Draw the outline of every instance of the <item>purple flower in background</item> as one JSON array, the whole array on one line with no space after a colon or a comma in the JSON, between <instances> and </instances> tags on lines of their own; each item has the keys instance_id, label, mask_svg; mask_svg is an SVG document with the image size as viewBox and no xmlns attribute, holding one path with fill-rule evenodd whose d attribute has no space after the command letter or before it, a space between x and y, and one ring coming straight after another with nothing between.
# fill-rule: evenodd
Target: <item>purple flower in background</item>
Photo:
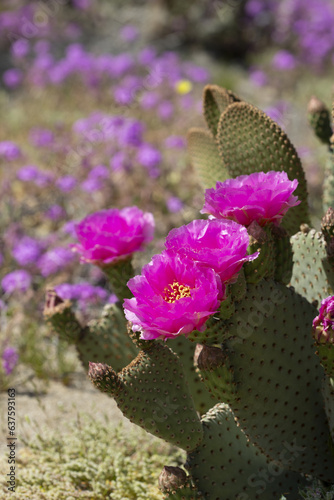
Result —
<instances>
[{"instance_id":1,"label":"purple flower in background","mask_svg":"<svg viewBox=\"0 0 334 500\"><path fill-rule=\"evenodd\" d=\"M71 176L63 176L57 180L56 185L62 192L69 192L73 190L76 186L78 181L75 177Z\"/></svg>"},{"instance_id":2,"label":"purple flower in background","mask_svg":"<svg viewBox=\"0 0 334 500\"><path fill-rule=\"evenodd\" d=\"M259 254L247 255L247 250L249 243L249 236L245 227L235 222L227 220L195 220L184 226L171 230L166 239L165 246L168 253L177 253L182 257L186 257L213 269L220 277L222 283L234 283L237 279L238 273L245 262L255 259Z\"/></svg>"},{"instance_id":3,"label":"purple flower in background","mask_svg":"<svg viewBox=\"0 0 334 500\"><path fill-rule=\"evenodd\" d=\"M118 136L119 144L122 146L132 146L136 147L140 146L143 142L143 134L145 130L145 126L142 122L129 120L124 125L119 132Z\"/></svg>"},{"instance_id":4,"label":"purple flower in background","mask_svg":"<svg viewBox=\"0 0 334 500\"><path fill-rule=\"evenodd\" d=\"M163 101L158 107L158 113L159 117L163 120L169 120L173 114L174 113L174 109L173 104L169 101Z\"/></svg>"},{"instance_id":5,"label":"purple flower in background","mask_svg":"<svg viewBox=\"0 0 334 500\"><path fill-rule=\"evenodd\" d=\"M147 212L143 212L138 208L134 206L125 208L120 210L116 209L103 210L89 215L76 225L76 231L79 244L72 245L73 250L79 253L81 262L90 262L100 265L107 265L131 256L136 251L142 250L143 246L147 243L152 240L154 231L154 222L153 215Z\"/></svg>"},{"instance_id":6,"label":"purple flower in background","mask_svg":"<svg viewBox=\"0 0 334 500\"><path fill-rule=\"evenodd\" d=\"M13 42L11 46L11 54L12 54L14 58L19 59L24 58L29 52L30 48L30 44L28 40L23 38L22 38Z\"/></svg>"},{"instance_id":7,"label":"purple flower in background","mask_svg":"<svg viewBox=\"0 0 334 500\"><path fill-rule=\"evenodd\" d=\"M74 256L70 249L62 247L55 247L42 255L38 262L38 267L42 275L42 276L46 277L50 275L60 271L73 261Z\"/></svg>"},{"instance_id":8,"label":"purple flower in background","mask_svg":"<svg viewBox=\"0 0 334 500\"><path fill-rule=\"evenodd\" d=\"M63 231L67 234L68 234L74 238L76 238L76 226L77 222L75 221L68 221L63 225L62 230Z\"/></svg>"},{"instance_id":9,"label":"purple flower in background","mask_svg":"<svg viewBox=\"0 0 334 500\"><path fill-rule=\"evenodd\" d=\"M118 302L118 297L113 293L109 295L107 302L110 304L114 304Z\"/></svg>"},{"instance_id":10,"label":"purple flower in background","mask_svg":"<svg viewBox=\"0 0 334 500\"><path fill-rule=\"evenodd\" d=\"M149 169L156 167L161 163L162 157L160 151L155 148L150 144L146 143L145 143L140 146L140 147L137 154L137 161L143 166Z\"/></svg>"},{"instance_id":11,"label":"purple flower in background","mask_svg":"<svg viewBox=\"0 0 334 500\"><path fill-rule=\"evenodd\" d=\"M102 288L97 286L94 286L88 283L84 283L74 284L63 283L54 287L57 294L61 299L66 300L78 300L88 302L93 302L97 300L106 300L108 296L108 292Z\"/></svg>"},{"instance_id":12,"label":"purple flower in background","mask_svg":"<svg viewBox=\"0 0 334 500\"><path fill-rule=\"evenodd\" d=\"M218 219L228 219L233 220L248 227L255 219L261 227L272 222L278 226L288 209L299 204L298 198L292 194L297 187L298 183L296 179L292 181L289 180L286 172L271 171L266 173L262 172L256 172L252 174L239 176L233 179L228 179L223 182L217 182L216 187L205 190L205 203L201 213L207 213Z\"/></svg>"},{"instance_id":13,"label":"purple flower in background","mask_svg":"<svg viewBox=\"0 0 334 500\"><path fill-rule=\"evenodd\" d=\"M87 10L91 5L91 0L73 0L73 4L75 8L82 10Z\"/></svg>"},{"instance_id":14,"label":"purple flower in background","mask_svg":"<svg viewBox=\"0 0 334 500\"><path fill-rule=\"evenodd\" d=\"M98 178L92 178L88 177L85 181L81 183L81 189L86 192L93 192L98 191L102 189L103 185L102 181Z\"/></svg>"},{"instance_id":15,"label":"purple flower in background","mask_svg":"<svg viewBox=\"0 0 334 500\"><path fill-rule=\"evenodd\" d=\"M249 77L252 83L257 86L262 87L268 84L268 77L264 71L263 70L254 68L255 69L250 70Z\"/></svg>"},{"instance_id":16,"label":"purple flower in background","mask_svg":"<svg viewBox=\"0 0 334 500\"><path fill-rule=\"evenodd\" d=\"M31 285L31 280L32 282L31 276L27 271L23 270L16 270L6 275L5 275L1 282L2 287L5 293L11 293L15 291L26 292Z\"/></svg>"},{"instance_id":17,"label":"purple flower in background","mask_svg":"<svg viewBox=\"0 0 334 500\"><path fill-rule=\"evenodd\" d=\"M2 364L4 371L7 376L11 374L13 371L18 361L19 357L17 350L13 347L6 347L3 352L2 355Z\"/></svg>"},{"instance_id":18,"label":"purple flower in background","mask_svg":"<svg viewBox=\"0 0 334 500\"><path fill-rule=\"evenodd\" d=\"M119 151L113 155L113 156L110 161L110 165L111 167L115 172L123 170L127 168L128 166L128 160L126 152L123 150L124 151Z\"/></svg>"},{"instance_id":19,"label":"purple flower in background","mask_svg":"<svg viewBox=\"0 0 334 500\"><path fill-rule=\"evenodd\" d=\"M14 88L18 87L21 83L23 78L23 73L20 69L16 68L6 70L3 74L3 80L5 84L8 88Z\"/></svg>"},{"instance_id":20,"label":"purple flower in background","mask_svg":"<svg viewBox=\"0 0 334 500\"><path fill-rule=\"evenodd\" d=\"M17 172L17 178L22 181L24 182L28 182L33 181L35 180L38 174L38 168L34 165L28 165L21 167Z\"/></svg>"},{"instance_id":21,"label":"purple flower in background","mask_svg":"<svg viewBox=\"0 0 334 500\"><path fill-rule=\"evenodd\" d=\"M99 178L103 179L111 177L110 176L110 172L108 168L104 165L98 165L91 170L89 174L89 178L93 179L94 178Z\"/></svg>"},{"instance_id":22,"label":"purple flower in background","mask_svg":"<svg viewBox=\"0 0 334 500\"><path fill-rule=\"evenodd\" d=\"M64 208L59 205L55 204L51 206L50 206L44 215L48 218L55 221L59 220L64 217L66 216L66 212Z\"/></svg>"},{"instance_id":23,"label":"purple flower in background","mask_svg":"<svg viewBox=\"0 0 334 500\"><path fill-rule=\"evenodd\" d=\"M210 316L218 310L220 303L218 297L224 296L224 289L219 278L213 269L205 268L186 258L164 252L154 256L149 264L143 267L142 274L129 280L128 286L135 298L124 300L124 309L126 318L131 322L133 331L141 331L141 338L147 340L159 338L166 339L175 337L182 334L187 335L196 329L201 331L205 330L205 323Z\"/></svg>"},{"instance_id":24,"label":"purple flower in background","mask_svg":"<svg viewBox=\"0 0 334 500\"><path fill-rule=\"evenodd\" d=\"M319 310L319 314L313 321L313 336L318 342L323 343L329 343L334 344L334 296L330 296L322 300L320 309Z\"/></svg>"},{"instance_id":25,"label":"purple flower in background","mask_svg":"<svg viewBox=\"0 0 334 500\"><path fill-rule=\"evenodd\" d=\"M151 109L155 107L159 101L160 97L158 93L153 91L147 91L141 95L140 102L141 107L144 109Z\"/></svg>"},{"instance_id":26,"label":"purple flower in background","mask_svg":"<svg viewBox=\"0 0 334 500\"><path fill-rule=\"evenodd\" d=\"M11 141L3 141L1 142L0 143L0 157L2 157L10 161L15 160L21 157L22 156L20 148L13 142Z\"/></svg>"},{"instance_id":27,"label":"purple flower in background","mask_svg":"<svg viewBox=\"0 0 334 500\"><path fill-rule=\"evenodd\" d=\"M47 172L40 170L37 166L33 165L27 165L20 168L17 172L17 178L24 182L33 182L39 187L45 187L53 181L54 176L51 172Z\"/></svg>"},{"instance_id":28,"label":"purple flower in background","mask_svg":"<svg viewBox=\"0 0 334 500\"><path fill-rule=\"evenodd\" d=\"M30 140L32 144L38 147L47 147L53 144L54 142L54 134L51 130L47 129L39 128L35 128L31 130L30 135Z\"/></svg>"},{"instance_id":29,"label":"purple flower in background","mask_svg":"<svg viewBox=\"0 0 334 500\"><path fill-rule=\"evenodd\" d=\"M195 82L203 83L207 82L210 78L210 76L209 71L205 68L195 65L191 63L186 63L184 67L185 73L186 76L191 80Z\"/></svg>"},{"instance_id":30,"label":"purple flower in background","mask_svg":"<svg viewBox=\"0 0 334 500\"><path fill-rule=\"evenodd\" d=\"M176 213L183 209L183 203L179 198L174 196L170 196L167 200L167 206L168 210L172 213Z\"/></svg>"},{"instance_id":31,"label":"purple flower in background","mask_svg":"<svg viewBox=\"0 0 334 500\"><path fill-rule=\"evenodd\" d=\"M184 137L175 135L173 135L168 137L167 137L165 141L165 145L167 148L171 148L182 149L186 147L186 142Z\"/></svg>"},{"instance_id":32,"label":"purple flower in background","mask_svg":"<svg viewBox=\"0 0 334 500\"><path fill-rule=\"evenodd\" d=\"M143 65L148 66L149 66L155 61L156 55L156 50L151 47L147 47L141 51L138 55L138 62Z\"/></svg>"},{"instance_id":33,"label":"purple flower in background","mask_svg":"<svg viewBox=\"0 0 334 500\"><path fill-rule=\"evenodd\" d=\"M135 26L131 25L127 25L123 27L120 32L120 36L123 40L127 42L131 42L135 41L138 37L139 31L138 33L138 29Z\"/></svg>"},{"instance_id":34,"label":"purple flower in background","mask_svg":"<svg viewBox=\"0 0 334 500\"><path fill-rule=\"evenodd\" d=\"M42 244L35 239L28 236L25 236L17 242L12 251L12 254L15 259L21 266L25 266L36 262L40 255L42 250Z\"/></svg>"},{"instance_id":35,"label":"purple flower in background","mask_svg":"<svg viewBox=\"0 0 334 500\"><path fill-rule=\"evenodd\" d=\"M285 50L282 50L277 52L274 56L272 60L272 64L275 69L280 70L293 70L296 66L296 60L294 56L289 52Z\"/></svg>"}]
</instances>

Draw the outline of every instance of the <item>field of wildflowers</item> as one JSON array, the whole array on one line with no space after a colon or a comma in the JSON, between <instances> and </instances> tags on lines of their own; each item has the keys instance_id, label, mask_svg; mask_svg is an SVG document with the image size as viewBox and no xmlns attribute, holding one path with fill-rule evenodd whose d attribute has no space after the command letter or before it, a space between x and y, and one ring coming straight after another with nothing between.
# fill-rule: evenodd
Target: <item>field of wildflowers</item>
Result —
<instances>
[{"instance_id":1,"label":"field of wildflowers","mask_svg":"<svg viewBox=\"0 0 334 500\"><path fill-rule=\"evenodd\" d=\"M321 205L320 199L327 149L316 141L307 122L307 105L313 94L330 104L334 72L334 7L332 1L266 0L196 0L190 8L178 1L116 2L87 0L5 1L0 5L0 390L4 395L10 387L24 387L28 381L40 380L47 386L49 379L71 386L71 377L79 365L79 356L68 340L53 335L43 317L46 291L52 289L52 307L70 303L81 326L99 318L105 305L116 308L119 300L124 300L125 316L145 341L204 330L208 318L214 313L245 262L252 263L258 256L256 249L247 254L249 240L246 228L254 219L243 202L249 196L261 212L256 219L260 226L283 217L287 210L301 203L293 193L298 183L279 176L254 175L249 185L242 179L230 180L228 196L225 181L205 193L187 153L187 132L190 127L202 125L202 87L212 82L229 88L261 108L292 136L305 170L308 183L311 220L315 227L320 227ZM99 459L91 450L92 430L87 441L88 457L81 450L76 433L72 442L73 455L82 464L76 468L65 440L59 444L52 433L37 443L25 443L17 481L17 496L8 493L5 484L0 482L2 498L93 498L148 498L140 485L154 483L164 463L182 464L179 449L153 441L142 445L145 454L140 472L131 470L133 489L107 473L104 447L110 429L95 425L103 456L99 480L92 480L93 466ZM61 447L70 466L65 474L61 461L57 465L58 474L44 481L42 472L32 479L32 467L42 471L56 448ZM334 498L324 485L306 488L299 498ZM129 287L122 286L108 268L120 262L123 281L128 272ZM115 434L115 445L135 456L134 445ZM198 296L181 312L178 299L189 297L192 288L198 288ZM217 252L222 241L231 249L229 255ZM57 487L57 477L67 474L65 486ZM271 188L275 192L267 206L262 203ZM193 260L205 262L206 270L199 272ZM127 476L128 463L122 462L120 477ZM163 498L158 490L151 490L150 498ZM157 294L164 297L162 308L156 299ZM82 433L89 434L90 426L84 424Z\"/></svg>"}]
</instances>

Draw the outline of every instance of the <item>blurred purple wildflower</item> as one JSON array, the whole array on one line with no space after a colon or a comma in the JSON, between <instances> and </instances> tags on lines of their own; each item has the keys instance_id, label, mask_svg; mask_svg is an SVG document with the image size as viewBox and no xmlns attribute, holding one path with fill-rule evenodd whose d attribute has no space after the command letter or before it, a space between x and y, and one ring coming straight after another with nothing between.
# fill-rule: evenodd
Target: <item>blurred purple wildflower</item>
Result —
<instances>
[{"instance_id":1,"label":"blurred purple wildflower","mask_svg":"<svg viewBox=\"0 0 334 500\"><path fill-rule=\"evenodd\" d=\"M62 247L56 247L49 250L41 256L37 264L40 271L43 277L46 277L62 270L74 260L74 256L72 252L68 248Z\"/></svg>"},{"instance_id":2,"label":"blurred purple wildflower","mask_svg":"<svg viewBox=\"0 0 334 500\"><path fill-rule=\"evenodd\" d=\"M170 196L167 200L167 206L168 210L172 213L176 213L183 209L183 203L179 198L174 196Z\"/></svg>"},{"instance_id":3,"label":"blurred purple wildflower","mask_svg":"<svg viewBox=\"0 0 334 500\"><path fill-rule=\"evenodd\" d=\"M121 29L120 34L120 36L123 40L127 42L131 42L135 41L138 37L139 31L138 33L138 29L135 26L131 25L126 25Z\"/></svg>"},{"instance_id":4,"label":"blurred purple wildflower","mask_svg":"<svg viewBox=\"0 0 334 500\"><path fill-rule=\"evenodd\" d=\"M1 282L2 287L5 293L11 293L17 291L23 292L27 291L31 284L32 279L30 274L25 270L16 270L4 276Z\"/></svg>"},{"instance_id":5,"label":"blurred purple wildflower","mask_svg":"<svg viewBox=\"0 0 334 500\"><path fill-rule=\"evenodd\" d=\"M13 142L11 141L4 141L0 142L0 158L2 157L7 160L10 161L15 160L21 157L22 155L20 148Z\"/></svg>"},{"instance_id":6,"label":"blurred purple wildflower","mask_svg":"<svg viewBox=\"0 0 334 500\"><path fill-rule=\"evenodd\" d=\"M56 183L56 186L63 192L69 192L73 190L76 186L78 182L76 178L68 175L69 176L64 176L59 178Z\"/></svg>"},{"instance_id":7,"label":"blurred purple wildflower","mask_svg":"<svg viewBox=\"0 0 334 500\"><path fill-rule=\"evenodd\" d=\"M296 66L296 60L293 54L285 50L279 50L274 56L272 60L272 64L275 69L280 70L293 70Z\"/></svg>"},{"instance_id":8,"label":"blurred purple wildflower","mask_svg":"<svg viewBox=\"0 0 334 500\"><path fill-rule=\"evenodd\" d=\"M161 163L162 157L160 151L155 148L150 144L146 143L143 143L138 150L137 157L137 161L143 166L149 169L156 167Z\"/></svg>"},{"instance_id":9,"label":"blurred purple wildflower","mask_svg":"<svg viewBox=\"0 0 334 500\"><path fill-rule=\"evenodd\" d=\"M40 255L41 254L43 245L35 239L28 236L23 236L16 244L12 250L12 254L15 259L21 266L25 266L36 262Z\"/></svg>"},{"instance_id":10,"label":"blurred purple wildflower","mask_svg":"<svg viewBox=\"0 0 334 500\"><path fill-rule=\"evenodd\" d=\"M16 68L12 68L7 70L3 73L3 80L6 86L13 89L19 86L21 83L23 79L23 73L20 69Z\"/></svg>"},{"instance_id":11,"label":"blurred purple wildflower","mask_svg":"<svg viewBox=\"0 0 334 500\"><path fill-rule=\"evenodd\" d=\"M30 140L32 144L38 147L47 147L53 144L54 142L54 134L51 130L47 129L39 128L33 128L30 132Z\"/></svg>"},{"instance_id":12,"label":"blurred purple wildflower","mask_svg":"<svg viewBox=\"0 0 334 500\"><path fill-rule=\"evenodd\" d=\"M13 42L11 46L11 54L12 54L14 58L19 59L24 58L29 52L30 48L30 44L28 40L24 38L22 38Z\"/></svg>"},{"instance_id":13,"label":"blurred purple wildflower","mask_svg":"<svg viewBox=\"0 0 334 500\"><path fill-rule=\"evenodd\" d=\"M182 149L186 147L186 141L184 137L175 135L170 135L172 136L167 137L165 141L165 145L167 148L171 148Z\"/></svg>"},{"instance_id":14,"label":"blurred purple wildflower","mask_svg":"<svg viewBox=\"0 0 334 500\"><path fill-rule=\"evenodd\" d=\"M4 371L7 376L11 374L13 371L18 361L19 357L18 353L16 349L16 348L8 346L4 350L2 354L2 364Z\"/></svg>"}]
</instances>

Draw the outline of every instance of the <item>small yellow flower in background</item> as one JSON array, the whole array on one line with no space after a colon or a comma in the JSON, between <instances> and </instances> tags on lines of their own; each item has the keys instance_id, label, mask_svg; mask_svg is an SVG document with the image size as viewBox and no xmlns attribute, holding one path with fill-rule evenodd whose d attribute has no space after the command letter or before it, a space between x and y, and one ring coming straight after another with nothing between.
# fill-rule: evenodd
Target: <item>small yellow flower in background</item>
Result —
<instances>
[{"instance_id":1,"label":"small yellow flower in background","mask_svg":"<svg viewBox=\"0 0 334 500\"><path fill-rule=\"evenodd\" d=\"M182 79L184 80L180 80L176 83L175 88L178 94L183 95L187 94L191 91L193 87L192 83L188 80Z\"/></svg>"}]
</instances>

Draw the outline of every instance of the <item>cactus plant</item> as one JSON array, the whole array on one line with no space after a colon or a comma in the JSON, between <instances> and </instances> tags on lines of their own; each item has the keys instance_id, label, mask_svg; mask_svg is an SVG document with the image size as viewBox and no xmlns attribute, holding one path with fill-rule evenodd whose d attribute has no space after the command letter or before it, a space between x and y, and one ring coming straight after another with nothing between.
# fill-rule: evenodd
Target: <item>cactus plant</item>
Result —
<instances>
[{"instance_id":1,"label":"cactus plant","mask_svg":"<svg viewBox=\"0 0 334 500\"><path fill-rule=\"evenodd\" d=\"M129 278L127 291L122 294L124 315L119 306L107 309L102 319L81 328L68 304L51 294L46 309L46 316L58 334L75 342L89 369L88 375L98 389L114 398L126 417L149 432L185 450L188 458L183 468L166 466L158 481L166 499L253 500L302 499L311 480L327 488L334 484L334 320L334 212L330 208L323 219L321 233L310 227L305 176L295 148L280 127L262 112L230 92L215 86L206 86L204 93L204 114L209 130L192 129L189 134L189 152L206 188L203 212L211 215L208 221L200 219L169 233L164 251L143 268L141 275ZM327 114L322 109L311 123L321 140L329 142L330 125ZM115 361L115 344L122 357L121 364ZM319 107L312 105L309 111L318 114ZM132 352L132 360L126 364L126 359Z\"/></svg>"}]
</instances>

